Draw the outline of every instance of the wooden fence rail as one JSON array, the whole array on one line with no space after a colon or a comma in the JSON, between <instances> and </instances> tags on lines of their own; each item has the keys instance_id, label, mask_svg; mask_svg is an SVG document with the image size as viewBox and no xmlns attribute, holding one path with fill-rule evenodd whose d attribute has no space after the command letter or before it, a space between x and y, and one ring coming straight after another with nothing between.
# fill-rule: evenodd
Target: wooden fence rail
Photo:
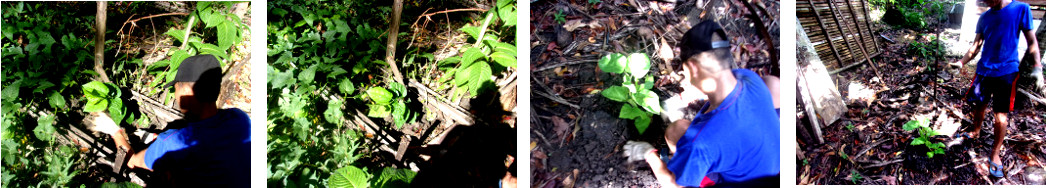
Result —
<instances>
[{"instance_id":1,"label":"wooden fence rail","mask_svg":"<svg viewBox=\"0 0 1046 188\"><path fill-rule=\"evenodd\" d=\"M869 19L869 6L865 0L796 0L796 14L802 27L807 33L818 54L829 70L846 67L852 64L863 63L881 52L880 48L873 33L876 29Z\"/></svg>"}]
</instances>

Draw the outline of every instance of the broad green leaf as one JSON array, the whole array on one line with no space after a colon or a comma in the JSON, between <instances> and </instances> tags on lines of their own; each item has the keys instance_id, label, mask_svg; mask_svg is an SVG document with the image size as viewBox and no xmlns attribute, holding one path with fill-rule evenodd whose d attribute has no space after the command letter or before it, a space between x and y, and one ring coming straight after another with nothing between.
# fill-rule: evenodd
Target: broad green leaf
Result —
<instances>
[{"instance_id":1,"label":"broad green leaf","mask_svg":"<svg viewBox=\"0 0 1046 188\"><path fill-rule=\"evenodd\" d=\"M644 88L648 90L653 89L654 84L654 80L652 76L646 76L642 85L643 87L641 88Z\"/></svg>"},{"instance_id":2,"label":"broad green leaf","mask_svg":"<svg viewBox=\"0 0 1046 188\"><path fill-rule=\"evenodd\" d=\"M181 43L185 43L185 40L182 38L185 37L185 30L181 30L172 28L165 32L164 34L176 39L177 41Z\"/></svg>"},{"instance_id":3,"label":"broad green leaf","mask_svg":"<svg viewBox=\"0 0 1046 188\"><path fill-rule=\"evenodd\" d=\"M231 46L235 45L236 42L239 41L240 37L238 32L238 28L235 26L233 22L225 22L218 25L217 28L217 40L219 49L224 53L225 50L229 50Z\"/></svg>"},{"instance_id":4,"label":"broad green leaf","mask_svg":"<svg viewBox=\"0 0 1046 188\"><path fill-rule=\"evenodd\" d=\"M406 96L407 92L407 88L402 84L397 82L390 82L389 85L389 90L397 97L401 97Z\"/></svg>"},{"instance_id":5,"label":"broad green leaf","mask_svg":"<svg viewBox=\"0 0 1046 188\"><path fill-rule=\"evenodd\" d=\"M649 58L646 54L642 53L633 53L628 56L628 63L627 65L630 73L636 78L640 78L644 77L648 73L651 66Z\"/></svg>"},{"instance_id":6,"label":"broad green leaf","mask_svg":"<svg viewBox=\"0 0 1046 188\"><path fill-rule=\"evenodd\" d=\"M108 111L112 120L118 124L119 124L124 120L126 116L126 112L121 99L109 99L110 102L108 106Z\"/></svg>"},{"instance_id":7,"label":"broad green leaf","mask_svg":"<svg viewBox=\"0 0 1046 188\"><path fill-rule=\"evenodd\" d=\"M373 101L377 104L385 105L390 103L391 99L393 98L393 94L386 89L381 87L372 87L367 90L367 94L371 99Z\"/></svg>"},{"instance_id":8,"label":"broad green leaf","mask_svg":"<svg viewBox=\"0 0 1046 188\"><path fill-rule=\"evenodd\" d=\"M492 75L492 71L489 65L484 62L479 63L475 63L466 70L467 74L468 82L466 87L469 88L470 96L476 96L479 92L482 87L482 85L490 81Z\"/></svg>"},{"instance_id":9,"label":"broad green leaf","mask_svg":"<svg viewBox=\"0 0 1046 188\"><path fill-rule=\"evenodd\" d=\"M98 81L92 81L82 86L82 91L85 95L90 96L104 98L108 98L109 94L109 88L105 83Z\"/></svg>"},{"instance_id":10,"label":"broad green leaf","mask_svg":"<svg viewBox=\"0 0 1046 188\"><path fill-rule=\"evenodd\" d=\"M498 12L497 12L499 17L503 22L505 27L515 26L517 23L516 12L512 5L510 5L499 8ZM505 0L498 0L501 1L507 1Z\"/></svg>"},{"instance_id":11,"label":"broad green leaf","mask_svg":"<svg viewBox=\"0 0 1046 188\"><path fill-rule=\"evenodd\" d=\"M342 120L343 114L341 109L343 101L339 99L331 99L324 113L324 116L327 122L329 123L338 125L340 127L342 124Z\"/></svg>"},{"instance_id":12,"label":"broad green leaf","mask_svg":"<svg viewBox=\"0 0 1046 188\"><path fill-rule=\"evenodd\" d=\"M369 108L367 116L375 118L381 118L389 116L391 112L390 111L389 107L386 105L372 104L368 104Z\"/></svg>"},{"instance_id":13,"label":"broad green leaf","mask_svg":"<svg viewBox=\"0 0 1046 188\"><path fill-rule=\"evenodd\" d=\"M343 78L339 83L339 89L342 93L346 95L350 95L355 91L355 87L353 83L347 78Z\"/></svg>"},{"instance_id":14,"label":"broad green leaf","mask_svg":"<svg viewBox=\"0 0 1046 188\"><path fill-rule=\"evenodd\" d=\"M55 120L55 115L51 114L45 114L38 119L38 123L37 127L33 129L33 133L39 140L44 141L48 141L48 142L53 140L53 136L52 136L55 131L53 124Z\"/></svg>"},{"instance_id":15,"label":"broad green leaf","mask_svg":"<svg viewBox=\"0 0 1046 188\"><path fill-rule=\"evenodd\" d=\"M487 40L489 41L485 41L493 50L495 52L501 52L513 55L513 57L514 57L517 51L515 46L511 44L502 42Z\"/></svg>"},{"instance_id":16,"label":"broad green leaf","mask_svg":"<svg viewBox=\"0 0 1046 188\"><path fill-rule=\"evenodd\" d=\"M408 169L399 169L397 168L385 167L372 186L373 187L391 188L404 187L410 187L410 184L417 173Z\"/></svg>"},{"instance_id":17,"label":"broad green leaf","mask_svg":"<svg viewBox=\"0 0 1046 188\"><path fill-rule=\"evenodd\" d=\"M470 66L478 60L485 56L484 52L483 54L481 50L481 49L474 47L468 47L463 53L462 57L461 66L466 67Z\"/></svg>"},{"instance_id":18,"label":"broad green leaf","mask_svg":"<svg viewBox=\"0 0 1046 188\"><path fill-rule=\"evenodd\" d=\"M227 59L228 55L221 47L206 43L194 43L193 45L199 52L199 54L211 54L222 59Z\"/></svg>"},{"instance_id":19,"label":"broad green leaf","mask_svg":"<svg viewBox=\"0 0 1046 188\"><path fill-rule=\"evenodd\" d=\"M370 174L365 171L354 166L347 166L342 168L338 169L331 174L328 180L330 187L335 188L365 188L369 186L368 182L370 178Z\"/></svg>"},{"instance_id":20,"label":"broad green leaf","mask_svg":"<svg viewBox=\"0 0 1046 188\"><path fill-rule=\"evenodd\" d=\"M642 89L634 95L636 101L638 105L647 111L655 114L659 114L662 109L659 102L659 98L656 93L650 90Z\"/></svg>"},{"instance_id":21,"label":"broad green leaf","mask_svg":"<svg viewBox=\"0 0 1046 188\"><path fill-rule=\"evenodd\" d=\"M614 101L623 102L629 99L629 89L621 86L612 86L603 90L601 93L603 96Z\"/></svg>"},{"instance_id":22,"label":"broad green leaf","mask_svg":"<svg viewBox=\"0 0 1046 188\"><path fill-rule=\"evenodd\" d=\"M516 67L517 61L516 63L516 59L514 55L502 52L494 52L494 53L490 55L491 59L498 63L499 64L505 67L512 67L512 68Z\"/></svg>"},{"instance_id":23,"label":"broad green leaf","mask_svg":"<svg viewBox=\"0 0 1046 188\"><path fill-rule=\"evenodd\" d=\"M48 97L50 106L55 109L64 109L66 105L66 101L64 96L63 96L58 92L52 92L52 94Z\"/></svg>"},{"instance_id":24,"label":"broad green leaf","mask_svg":"<svg viewBox=\"0 0 1046 188\"><path fill-rule=\"evenodd\" d=\"M94 97L88 96L87 98L88 100L86 104L85 104L83 108L84 112L99 112L105 110L108 106L109 102L108 99L106 99L98 97Z\"/></svg>"},{"instance_id":25,"label":"broad green leaf","mask_svg":"<svg viewBox=\"0 0 1046 188\"><path fill-rule=\"evenodd\" d=\"M316 72L317 65L315 64L299 73L298 79L300 80L302 84L311 84L314 80Z\"/></svg>"},{"instance_id":26,"label":"broad green leaf","mask_svg":"<svg viewBox=\"0 0 1046 188\"><path fill-rule=\"evenodd\" d=\"M930 158L933 158L934 154L934 152L930 151L932 152L927 152L927 156Z\"/></svg>"},{"instance_id":27,"label":"broad green leaf","mask_svg":"<svg viewBox=\"0 0 1046 188\"><path fill-rule=\"evenodd\" d=\"M636 107L630 103L625 103L622 107L619 113L619 118L626 119L635 119L642 116L646 115L646 111L645 113L642 109Z\"/></svg>"},{"instance_id":28,"label":"broad green leaf","mask_svg":"<svg viewBox=\"0 0 1046 188\"><path fill-rule=\"evenodd\" d=\"M640 135L642 135L649 126L649 125L651 122L651 117L649 116L641 116L636 119L635 119L634 123Z\"/></svg>"},{"instance_id":29,"label":"broad green leaf","mask_svg":"<svg viewBox=\"0 0 1046 188\"><path fill-rule=\"evenodd\" d=\"M405 104L402 100L391 104L392 109L392 113L395 125L397 130L401 128L403 124L406 124L407 108Z\"/></svg>"},{"instance_id":30,"label":"broad green leaf","mask_svg":"<svg viewBox=\"0 0 1046 188\"><path fill-rule=\"evenodd\" d=\"M612 53L605 56L598 61L598 66L602 71L612 73L622 73L625 71L627 64L627 58L622 54L616 53Z\"/></svg>"},{"instance_id":31,"label":"broad green leaf","mask_svg":"<svg viewBox=\"0 0 1046 188\"><path fill-rule=\"evenodd\" d=\"M480 28L476 26L471 26L473 25L469 24L465 26L464 26L458 30L465 32L468 35L473 39L479 40L478 39L480 32L481 29Z\"/></svg>"},{"instance_id":32,"label":"broad green leaf","mask_svg":"<svg viewBox=\"0 0 1046 188\"><path fill-rule=\"evenodd\" d=\"M921 137L919 138L914 139L911 143L911 145L918 145L926 143L926 139Z\"/></svg>"},{"instance_id":33,"label":"broad green leaf","mask_svg":"<svg viewBox=\"0 0 1046 188\"><path fill-rule=\"evenodd\" d=\"M2 95L3 101L10 102L12 102L18 99L19 99L20 85L21 81L15 81L15 82L9 85L5 86L2 90Z\"/></svg>"}]
</instances>

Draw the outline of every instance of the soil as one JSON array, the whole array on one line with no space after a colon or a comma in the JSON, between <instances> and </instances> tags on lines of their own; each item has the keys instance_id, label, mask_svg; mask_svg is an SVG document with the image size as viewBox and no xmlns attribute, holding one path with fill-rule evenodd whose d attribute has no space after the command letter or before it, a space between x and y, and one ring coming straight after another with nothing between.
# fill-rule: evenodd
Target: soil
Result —
<instances>
[{"instance_id":1,"label":"soil","mask_svg":"<svg viewBox=\"0 0 1046 188\"><path fill-rule=\"evenodd\" d=\"M946 63L958 60L957 56L948 56L936 61L906 54L907 46L916 41L926 43L930 39L917 37L905 38L919 34L941 34L941 41L958 41L958 35L944 30L913 31L904 29L884 30L882 35L898 41L894 43L882 43L884 53L872 59L880 68L885 79L852 79L876 77L871 67L864 65L832 75L849 109L840 120L822 128L825 144L817 144L797 137L799 157L796 161L797 184L862 184L866 185L931 184L952 185L1025 184L1042 182L1031 177L1041 177L1041 163L1046 157L1041 137L1046 136L1046 126L1042 125L1045 107L1033 103L1021 94L1017 94L1014 112L1010 114L1008 133L1001 156L1006 174L1004 178L995 178L988 176L987 163L994 137L993 119L991 115L987 115L978 138L957 141L949 136L951 131L930 139L945 144L955 141L955 145L947 147L945 154L928 157L925 153L929 150L923 145L912 146L908 144L919 135L914 131L906 131L901 128L903 124L920 116L929 118L931 127L940 128L947 124L959 124L958 131L970 131L973 123L970 105L962 99L973 77L973 63L966 65L963 70L945 67ZM860 83L874 90L874 99L867 101L846 97L852 95L847 89L852 83ZM801 115L796 121L801 125L810 123ZM958 71L967 71L967 76L962 76Z\"/></svg>"}]
</instances>

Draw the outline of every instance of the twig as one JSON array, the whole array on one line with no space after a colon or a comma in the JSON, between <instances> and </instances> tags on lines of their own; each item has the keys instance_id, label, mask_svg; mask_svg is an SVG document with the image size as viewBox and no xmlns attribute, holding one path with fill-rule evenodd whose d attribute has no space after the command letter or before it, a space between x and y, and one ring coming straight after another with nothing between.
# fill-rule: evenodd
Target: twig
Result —
<instances>
[{"instance_id":1,"label":"twig","mask_svg":"<svg viewBox=\"0 0 1046 188\"><path fill-rule=\"evenodd\" d=\"M860 167L861 169L872 168L880 167L888 165L895 163L903 162L905 160L903 159L896 159L898 160L886 161L874 164L867 166L862 166Z\"/></svg>"},{"instance_id":2,"label":"twig","mask_svg":"<svg viewBox=\"0 0 1046 188\"><path fill-rule=\"evenodd\" d=\"M188 43L188 38L190 34L196 20L196 17L190 16L189 20L188 25L187 25L182 38L182 43L179 49L184 49L185 47Z\"/></svg>"},{"instance_id":3,"label":"twig","mask_svg":"<svg viewBox=\"0 0 1046 188\"><path fill-rule=\"evenodd\" d=\"M581 107L575 104L573 104L560 97L551 95L546 93L542 91L534 91L534 94L539 94L537 95L543 96L554 101L577 109L581 109Z\"/></svg>"},{"instance_id":4,"label":"twig","mask_svg":"<svg viewBox=\"0 0 1046 188\"><path fill-rule=\"evenodd\" d=\"M123 30L127 24L131 24L131 27L128 31L127 35L131 35L133 33L133 29L138 25L135 23L143 19L150 19L151 22L152 18L164 16L181 15L187 15L190 13L184 13L176 12L174 13L166 13L153 15L142 17L135 19L131 19L134 15L128 18L128 20L123 23L118 31L117 35L120 36L120 40L118 49L115 56L118 56L123 45L124 39ZM155 26L154 28L154 36L155 34Z\"/></svg>"},{"instance_id":5,"label":"twig","mask_svg":"<svg viewBox=\"0 0 1046 188\"><path fill-rule=\"evenodd\" d=\"M484 12L488 9L476 8L452 9L429 13L427 12L432 9L430 7L412 23L411 28L419 28L424 29L427 25L429 21L432 21L431 16L439 14L445 14L454 12L477 11ZM411 37L411 41L408 45L408 48L412 47L416 37L419 32L414 32ZM417 27L417 23L424 17L427 21L423 22L421 27ZM447 19L449 20L449 15L447 15ZM450 23L447 27L449 28Z\"/></svg>"},{"instance_id":6,"label":"twig","mask_svg":"<svg viewBox=\"0 0 1046 188\"><path fill-rule=\"evenodd\" d=\"M558 63L542 67L535 70L532 72L539 72L548 70L563 66L574 65L578 64L589 63L598 62L598 60L590 59L585 59L587 60L568 61L560 63Z\"/></svg>"}]
</instances>

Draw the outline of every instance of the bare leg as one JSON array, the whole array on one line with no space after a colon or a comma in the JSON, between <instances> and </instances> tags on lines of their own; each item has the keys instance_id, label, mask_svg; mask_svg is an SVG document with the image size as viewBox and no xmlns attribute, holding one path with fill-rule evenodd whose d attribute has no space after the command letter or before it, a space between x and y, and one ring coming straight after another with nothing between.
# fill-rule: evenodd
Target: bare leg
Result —
<instances>
[{"instance_id":1,"label":"bare leg","mask_svg":"<svg viewBox=\"0 0 1046 188\"><path fill-rule=\"evenodd\" d=\"M968 134L969 134L971 138L977 138L981 130L982 125L985 118L987 106L987 103L986 103L975 106L973 110L973 128L970 133L969 131Z\"/></svg>"},{"instance_id":2,"label":"bare leg","mask_svg":"<svg viewBox=\"0 0 1046 188\"><path fill-rule=\"evenodd\" d=\"M675 153L676 149L676 144L680 138L684 135L691 122L692 121L684 119L685 120L678 120L669 125L666 129L665 137L667 144L669 147L670 153Z\"/></svg>"},{"instance_id":3,"label":"bare leg","mask_svg":"<svg viewBox=\"0 0 1046 188\"><path fill-rule=\"evenodd\" d=\"M1008 130L1007 131L1008 118L1006 112L995 112L994 131L995 139L991 155L991 161L997 164L1002 164L1000 156L1001 149Z\"/></svg>"}]
</instances>

